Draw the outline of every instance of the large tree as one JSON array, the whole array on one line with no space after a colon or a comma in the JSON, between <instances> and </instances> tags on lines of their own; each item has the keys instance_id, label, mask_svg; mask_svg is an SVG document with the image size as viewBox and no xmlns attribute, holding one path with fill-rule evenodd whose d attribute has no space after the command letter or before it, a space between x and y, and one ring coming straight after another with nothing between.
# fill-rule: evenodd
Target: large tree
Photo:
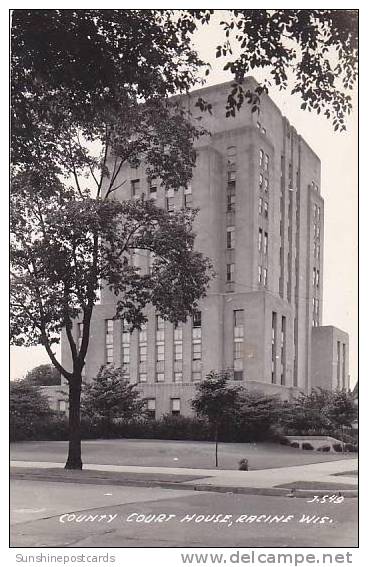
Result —
<instances>
[{"instance_id":1,"label":"large tree","mask_svg":"<svg viewBox=\"0 0 368 567\"><path fill-rule=\"evenodd\" d=\"M152 201L120 201L112 199L81 198L72 189L68 190L62 185L54 188L47 201L41 199L37 191L30 191L22 175L15 179L11 194L12 316L11 335L14 344L27 346L41 344L45 347L52 362L69 384L69 414L70 438L67 468L81 468L80 411L80 399L82 384L82 372L88 348L92 316L100 279L116 294L117 303L116 316L129 322L132 329L137 328L145 321L144 309L147 304L154 305L163 317L173 322L185 320L197 306L197 302L205 293L209 278L209 262L193 249L194 237L191 227L195 212L183 210L172 214L155 206ZM52 346L59 342L61 328L65 328L72 361L72 369L65 367L57 359ZM154 253L154 261L150 272L142 272L130 262L131 255L141 251ZM73 322L79 315L83 324L83 335L79 345L73 332Z\"/></svg>"},{"instance_id":2,"label":"large tree","mask_svg":"<svg viewBox=\"0 0 368 567\"><path fill-rule=\"evenodd\" d=\"M130 322L132 330L144 321L144 306L154 304L162 316L172 321L185 320L205 292L209 279L209 262L193 249L192 210L171 214L159 209L150 201L117 201L114 193L126 182L122 171L142 164L148 177L157 177L163 187L176 189L189 183L195 161L192 141L202 132L188 120L188 114L174 102L167 102L168 95L185 90L196 83L194 72L201 63L191 48L183 30L174 23L170 13L148 10L20 10L13 13L12 40L12 138L13 175L11 197L12 295L12 342L18 345L44 345L53 364L69 383L69 451L66 468L81 468L80 412L81 376L87 353L93 309L101 280L117 295L117 316ZM63 367L53 350L63 327L70 349L72 368ZM150 273L142 273L132 263L132 253L154 253L154 262ZM78 345L73 332L73 322L78 316L83 323L83 334Z\"/></svg>"}]
</instances>

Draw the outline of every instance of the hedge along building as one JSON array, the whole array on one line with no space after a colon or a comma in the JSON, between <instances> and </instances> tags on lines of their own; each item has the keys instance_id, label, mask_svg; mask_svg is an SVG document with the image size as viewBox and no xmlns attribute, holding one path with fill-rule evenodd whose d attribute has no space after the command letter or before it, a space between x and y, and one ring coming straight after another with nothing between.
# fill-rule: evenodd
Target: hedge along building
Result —
<instances>
[{"instance_id":1,"label":"hedge along building","mask_svg":"<svg viewBox=\"0 0 368 567\"><path fill-rule=\"evenodd\" d=\"M212 259L217 276L211 282L208 293L195 317L176 327L160 318L153 309L147 309L148 321L146 327L131 334L120 320L114 320L116 297L106 289L102 290L101 303L95 307L92 323L89 350L84 371L86 378L95 376L101 364L113 363L124 368L131 382L137 383L152 415L191 413L190 402L195 392L195 385L211 370L230 369L233 381L249 388L279 394L286 399L299 390L308 392L313 387L348 387L348 335L338 330L331 334L331 327L322 327L323 255L323 230L324 204L320 191L320 160L267 95L262 96L260 113L253 113L246 102L233 119L224 117L230 82L195 91L182 99L195 116L200 113L195 104L199 95L212 104L212 114L202 114L202 124L212 135L200 137L196 144L197 159L191 185L176 191L161 188L159 182L147 180L144 168L125 168L120 175L126 182L113 194L120 199L150 198L169 211L184 207L200 208L195 222L196 248ZM132 261L142 270L150 270L151 256L140 252ZM69 354L66 340L62 340L62 362L67 365ZM73 332L78 343L81 324L76 321ZM244 87L254 89L258 84L250 77Z\"/></svg>"}]
</instances>

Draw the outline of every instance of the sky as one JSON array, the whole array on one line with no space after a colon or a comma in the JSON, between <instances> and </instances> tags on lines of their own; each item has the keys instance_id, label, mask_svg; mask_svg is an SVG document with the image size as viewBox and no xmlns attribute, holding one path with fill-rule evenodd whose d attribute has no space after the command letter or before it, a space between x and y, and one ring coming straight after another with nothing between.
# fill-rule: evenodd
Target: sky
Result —
<instances>
[{"instance_id":1,"label":"sky","mask_svg":"<svg viewBox=\"0 0 368 567\"><path fill-rule=\"evenodd\" d=\"M358 272L357 267L358 178L358 135L357 90L353 92L354 111L347 121L347 132L337 133L333 131L332 123L323 117L300 109L300 99L294 95L271 88L269 94L284 114L321 159L321 194L325 202L324 275L323 310L322 325L334 325L349 333L350 339L350 364L351 386L357 381L357 326L358 322L357 299ZM215 47L222 39L218 22L226 18L226 11L218 10L212 23L196 34L195 45L203 59L211 63L212 69L207 81L206 86L231 80L231 74L222 70L224 61L215 57ZM23 377L26 372L39 364L48 363L49 359L43 347L22 348L11 347L11 380ZM252 75L259 80L264 79L264 75L256 70Z\"/></svg>"}]
</instances>

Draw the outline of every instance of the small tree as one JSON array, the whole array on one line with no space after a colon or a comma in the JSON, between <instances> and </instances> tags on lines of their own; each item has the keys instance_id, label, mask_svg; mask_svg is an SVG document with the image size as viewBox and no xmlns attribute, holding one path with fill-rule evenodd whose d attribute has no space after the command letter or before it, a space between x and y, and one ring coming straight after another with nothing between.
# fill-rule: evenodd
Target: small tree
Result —
<instances>
[{"instance_id":1,"label":"small tree","mask_svg":"<svg viewBox=\"0 0 368 567\"><path fill-rule=\"evenodd\" d=\"M348 426L352 424L356 418L357 412L353 398L350 393L343 391L331 391L326 389L318 388L312 390L310 394L301 393L293 400L289 403L285 405L285 411L282 417L283 424L300 434L307 433L311 430L321 433L338 431L344 426Z\"/></svg>"},{"instance_id":2,"label":"small tree","mask_svg":"<svg viewBox=\"0 0 368 567\"><path fill-rule=\"evenodd\" d=\"M126 420L133 419L141 415L144 409L145 401L139 398L139 392L136 388L136 384L130 384L124 376L124 372L120 367L116 368L111 365L102 365L96 377L89 383L85 385L82 400L82 412L91 417L104 423L107 432L115 419L122 418Z\"/></svg>"},{"instance_id":3,"label":"small tree","mask_svg":"<svg viewBox=\"0 0 368 567\"><path fill-rule=\"evenodd\" d=\"M196 386L197 391L196 396L192 401L192 407L198 416L206 418L214 429L215 445L215 466L218 467L218 439L221 426L228 420L234 419L238 411L240 391L241 387L231 387L229 384L230 375L227 371L217 372L211 371L202 382Z\"/></svg>"},{"instance_id":4,"label":"small tree","mask_svg":"<svg viewBox=\"0 0 368 567\"><path fill-rule=\"evenodd\" d=\"M53 365L49 364L43 364L38 366L27 372L25 377L25 381L35 385L44 386L61 385L61 377L60 373Z\"/></svg>"},{"instance_id":5,"label":"small tree","mask_svg":"<svg viewBox=\"0 0 368 567\"><path fill-rule=\"evenodd\" d=\"M29 438L33 433L39 427L54 416L54 412L50 408L47 398L42 393L39 387L31 384L24 380L16 382L10 382L10 431L11 439L18 438Z\"/></svg>"},{"instance_id":6,"label":"small tree","mask_svg":"<svg viewBox=\"0 0 368 567\"><path fill-rule=\"evenodd\" d=\"M332 393L330 402L325 411L327 417L341 433L341 440L344 441L343 427L351 427L353 422L357 419L358 411L351 393L344 391L336 391Z\"/></svg>"}]
</instances>

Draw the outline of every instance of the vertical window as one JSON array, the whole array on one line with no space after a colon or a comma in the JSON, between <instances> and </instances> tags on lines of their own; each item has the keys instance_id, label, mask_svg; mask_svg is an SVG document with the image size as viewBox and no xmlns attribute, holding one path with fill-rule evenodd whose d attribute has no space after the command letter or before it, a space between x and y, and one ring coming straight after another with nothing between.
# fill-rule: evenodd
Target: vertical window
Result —
<instances>
[{"instance_id":1,"label":"vertical window","mask_svg":"<svg viewBox=\"0 0 368 567\"><path fill-rule=\"evenodd\" d=\"M267 220L268 216L268 203L265 199L264 204L264 216Z\"/></svg>"},{"instance_id":2,"label":"vertical window","mask_svg":"<svg viewBox=\"0 0 368 567\"><path fill-rule=\"evenodd\" d=\"M149 197L152 199L157 199L157 180L154 178L148 180L149 192Z\"/></svg>"},{"instance_id":3,"label":"vertical window","mask_svg":"<svg viewBox=\"0 0 368 567\"><path fill-rule=\"evenodd\" d=\"M263 201L262 197L259 197L259 203L258 210L259 214L262 214L263 212Z\"/></svg>"},{"instance_id":4,"label":"vertical window","mask_svg":"<svg viewBox=\"0 0 368 567\"><path fill-rule=\"evenodd\" d=\"M244 310L234 310L233 315L233 323L234 327L233 336L233 354L234 376L234 380L243 380L244 352Z\"/></svg>"},{"instance_id":5,"label":"vertical window","mask_svg":"<svg viewBox=\"0 0 368 567\"><path fill-rule=\"evenodd\" d=\"M258 266L258 283L261 284L262 282L262 266Z\"/></svg>"},{"instance_id":6,"label":"vertical window","mask_svg":"<svg viewBox=\"0 0 368 567\"><path fill-rule=\"evenodd\" d=\"M183 324L179 323L175 326L174 331L174 382L182 381L182 377L176 376L176 374L182 374L183 347L183 340L182 325Z\"/></svg>"},{"instance_id":7,"label":"vertical window","mask_svg":"<svg viewBox=\"0 0 368 567\"><path fill-rule=\"evenodd\" d=\"M264 178L264 189L265 193L268 193L269 187L269 182L268 178Z\"/></svg>"},{"instance_id":8,"label":"vertical window","mask_svg":"<svg viewBox=\"0 0 368 567\"><path fill-rule=\"evenodd\" d=\"M271 381L272 383L276 383L276 344L277 322L277 314L276 312L272 312L271 343Z\"/></svg>"},{"instance_id":9,"label":"vertical window","mask_svg":"<svg viewBox=\"0 0 368 567\"><path fill-rule=\"evenodd\" d=\"M261 173L259 176L259 187L261 191L263 188L263 176Z\"/></svg>"},{"instance_id":10,"label":"vertical window","mask_svg":"<svg viewBox=\"0 0 368 567\"><path fill-rule=\"evenodd\" d=\"M286 317L282 315L281 326L281 374L280 379L281 385L285 385L285 381L286 359Z\"/></svg>"},{"instance_id":11,"label":"vertical window","mask_svg":"<svg viewBox=\"0 0 368 567\"><path fill-rule=\"evenodd\" d=\"M235 210L235 194L233 191L229 190L228 189L227 196L227 212L231 212Z\"/></svg>"},{"instance_id":12,"label":"vertical window","mask_svg":"<svg viewBox=\"0 0 368 567\"><path fill-rule=\"evenodd\" d=\"M267 172L269 168L269 155L267 154L265 154L265 164L264 168Z\"/></svg>"},{"instance_id":13,"label":"vertical window","mask_svg":"<svg viewBox=\"0 0 368 567\"><path fill-rule=\"evenodd\" d=\"M341 375L341 345L340 341L337 341L337 388L340 389L341 385L341 379L340 381Z\"/></svg>"},{"instance_id":14,"label":"vertical window","mask_svg":"<svg viewBox=\"0 0 368 567\"><path fill-rule=\"evenodd\" d=\"M318 269L316 271L316 287L319 288L320 279L319 275L320 277L320 273Z\"/></svg>"},{"instance_id":15,"label":"vertical window","mask_svg":"<svg viewBox=\"0 0 368 567\"><path fill-rule=\"evenodd\" d=\"M131 180L131 192L132 198L136 198L140 196L140 179L133 179L135 180Z\"/></svg>"},{"instance_id":16,"label":"vertical window","mask_svg":"<svg viewBox=\"0 0 368 567\"><path fill-rule=\"evenodd\" d=\"M229 227L227 227L227 248L229 249L233 249L235 246L235 227L233 226Z\"/></svg>"},{"instance_id":17,"label":"vertical window","mask_svg":"<svg viewBox=\"0 0 368 567\"><path fill-rule=\"evenodd\" d=\"M268 281L268 271L266 267L264 268L263 269L263 284L266 288Z\"/></svg>"},{"instance_id":18,"label":"vertical window","mask_svg":"<svg viewBox=\"0 0 368 567\"><path fill-rule=\"evenodd\" d=\"M188 184L184 189L184 204L185 208L190 208L192 205L192 188L190 184Z\"/></svg>"},{"instance_id":19,"label":"vertical window","mask_svg":"<svg viewBox=\"0 0 368 567\"><path fill-rule=\"evenodd\" d=\"M346 386L346 344L344 343L342 343L342 387L345 388Z\"/></svg>"},{"instance_id":20,"label":"vertical window","mask_svg":"<svg viewBox=\"0 0 368 567\"><path fill-rule=\"evenodd\" d=\"M262 167L263 167L264 153L263 149L260 149L259 152L259 166Z\"/></svg>"},{"instance_id":21,"label":"vertical window","mask_svg":"<svg viewBox=\"0 0 368 567\"><path fill-rule=\"evenodd\" d=\"M183 330L182 323L178 322L174 329L174 382L182 382L183 376L182 370L183 368Z\"/></svg>"},{"instance_id":22,"label":"vertical window","mask_svg":"<svg viewBox=\"0 0 368 567\"><path fill-rule=\"evenodd\" d=\"M172 398L171 401L171 411L172 415L180 415L180 409L181 405L180 402L180 398Z\"/></svg>"},{"instance_id":23,"label":"vertical window","mask_svg":"<svg viewBox=\"0 0 368 567\"><path fill-rule=\"evenodd\" d=\"M315 286L316 284L316 268L313 268L312 281L312 285Z\"/></svg>"},{"instance_id":24,"label":"vertical window","mask_svg":"<svg viewBox=\"0 0 368 567\"><path fill-rule=\"evenodd\" d=\"M114 322L112 319L108 319L106 320L105 321L105 356L106 364L110 364L113 363L113 332Z\"/></svg>"},{"instance_id":25,"label":"vertical window","mask_svg":"<svg viewBox=\"0 0 368 567\"><path fill-rule=\"evenodd\" d=\"M228 182L228 188L231 187L235 187L236 177L236 172L234 171L228 171L228 176L227 174Z\"/></svg>"},{"instance_id":26,"label":"vertical window","mask_svg":"<svg viewBox=\"0 0 368 567\"><path fill-rule=\"evenodd\" d=\"M263 251L266 256L268 253L268 233L266 232L264 233L263 246Z\"/></svg>"},{"instance_id":27,"label":"vertical window","mask_svg":"<svg viewBox=\"0 0 368 567\"><path fill-rule=\"evenodd\" d=\"M262 249L263 234L263 230L260 228L259 227L258 236L258 250L261 251Z\"/></svg>"},{"instance_id":28,"label":"vertical window","mask_svg":"<svg viewBox=\"0 0 368 567\"><path fill-rule=\"evenodd\" d=\"M229 168L235 168L236 166L237 151L236 146L231 146L227 148L227 164Z\"/></svg>"},{"instance_id":29,"label":"vertical window","mask_svg":"<svg viewBox=\"0 0 368 567\"><path fill-rule=\"evenodd\" d=\"M193 327L201 327L201 312L199 311L195 311L192 318L193 323Z\"/></svg>"},{"instance_id":30,"label":"vertical window","mask_svg":"<svg viewBox=\"0 0 368 567\"><path fill-rule=\"evenodd\" d=\"M156 400L153 398L149 399L147 399L147 416L151 419L155 419L156 415Z\"/></svg>"},{"instance_id":31,"label":"vertical window","mask_svg":"<svg viewBox=\"0 0 368 567\"><path fill-rule=\"evenodd\" d=\"M234 263L229 263L231 264L227 264L226 279L227 282L232 282L234 281L234 277L235 265Z\"/></svg>"},{"instance_id":32,"label":"vertical window","mask_svg":"<svg viewBox=\"0 0 368 567\"><path fill-rule=\"evenodd\" d=\"M139 373L138 382L147 382L147 322L142 324L142 325L139 331L138 340L138 361L139 367L138 369Z\"/></svg>"},{"instance_id":33,"label":"vertical window","mask_svg":"<svg viewBox=\"0 0 368 567\"><path fill-rule=\"evenodd\" d=\"M169 212L173 212L175 208L174 200L174 196L168 196L165 198L166 210Z\"/></svg>"},{"instance_id":34,"label":"vertical window","mask_svg":"<svg viewBox=\"0 0 368 567\"><path fill-rule=\"evenodd\" d=\"M192 323L192 379L194 380L199 379L200 381L201 375L200 370L201 366L202 352L202 339L201 316L201 312L198 311L193 314Z\"/></svg>"},{"instance_id":35,"label":"vertical window","mask_svg":"<svg viewBox=\"0 0 368 567\"><path fill-rule=\"evenodd\" d=\"M125 373L129 373L130 355L130 339L131 335L130 334L129 327L126 321L122 321L122 335L121 339L122 343L121 347L122 349L122 359L121 361L122 367Z\"/></svg>"}]
</instances>

